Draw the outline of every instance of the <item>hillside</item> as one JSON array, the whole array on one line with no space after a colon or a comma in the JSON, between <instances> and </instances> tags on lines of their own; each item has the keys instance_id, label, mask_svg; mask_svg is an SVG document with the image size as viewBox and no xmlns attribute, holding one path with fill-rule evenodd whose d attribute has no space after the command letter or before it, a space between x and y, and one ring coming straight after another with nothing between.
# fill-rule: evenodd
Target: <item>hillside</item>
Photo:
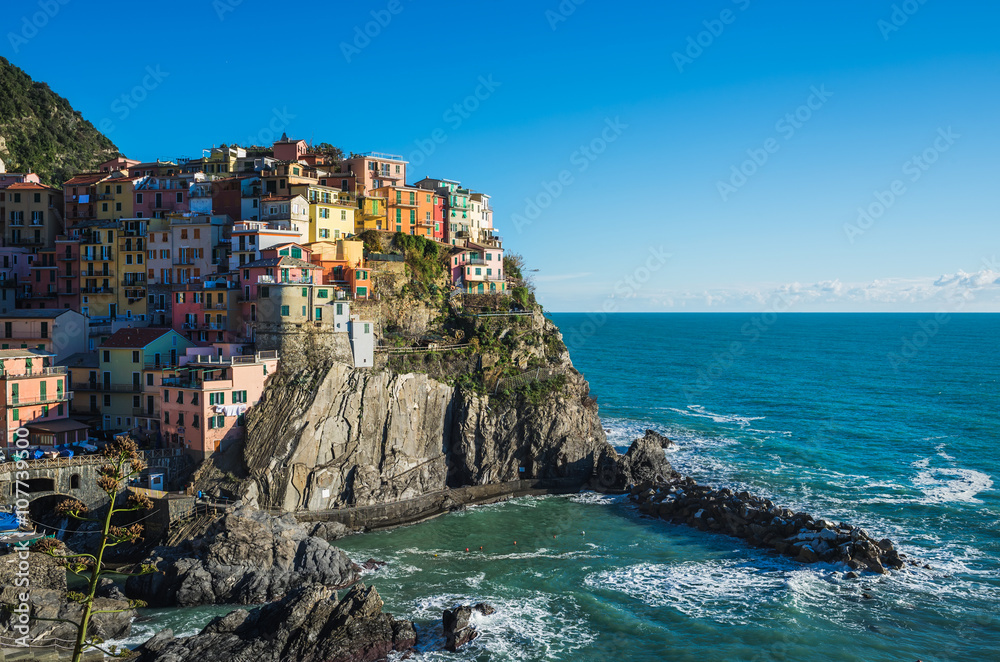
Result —
<instances>
[{"instance_id":1,"label":"hillside","mask_svg":"<svg viewBox=\"0 0 1000 662\"><path fill-rule=\"evenodd\" d=\"M38 173L44 183L59 186L77 172L95 169L96 165L118 154L117 147L74 109L66 99L53 92L46 83L33 81L27 74L0 56L0 157L10 172L22 172L30 170Z\"/></svg>"}]
</instances>

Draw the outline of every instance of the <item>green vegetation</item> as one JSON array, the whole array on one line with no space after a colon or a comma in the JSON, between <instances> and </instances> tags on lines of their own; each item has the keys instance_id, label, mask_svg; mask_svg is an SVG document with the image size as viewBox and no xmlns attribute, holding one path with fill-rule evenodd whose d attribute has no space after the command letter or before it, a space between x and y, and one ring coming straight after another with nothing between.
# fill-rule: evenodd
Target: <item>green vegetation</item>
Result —
<instances>
[{"instance_id":1,"label":"green vegetation","mask_svg":"<svg viewBox=\"0 0 1000 662\"><path fill-rule=\"evenodd\" d=\"M38 619L65 622L77 626L77 637L72 658L74 662L81 660L84 652L93 648L114 656L116 652L103 650L100 639L88 638L88 629L91 617L96 614L122 612L122 609L94 610L94 603L101 576L109 570L103 559L108 549L117 545L136 542L142 538L143 526L137 523L123 527L112 525L114 514L134 513L151 509L153 505L147 496L130 491L126 487L130 479L140 474L147 467L133 439L125 438L107 445L105 452L108 463L100 468L97 484L108 496L110 505L103 518L87 517L88 507L76 499L67 499L56 506L56 512L78 521L103 524L97 553L62 554L57 551L58 543L51 539L36 546L38 550L62 561L69 571L88 580L87 593L70 592L67 597L84 607L80 622L61 619ZM147 574L153 572L152 566L143 566L138 572L121 574ZM130 601L130 609L145 606L141 601ZM118 496L127 492L129 497L120 503Z\"/></svg>"},{"instance_id":2,"label":"green vegetation","mask_svg":"<svg viewBox=\"0 0 1000 662\"><path fill-rule=\"evenodd\" d=\"M0 159L4 159L8 172L37 172L44 183L59 187L78 172L95 170L97 165L117 155L118 148L78 112L74 110L67 100L53 92L46 83L33 81L27 74L0 56Z\"/></svg>"},{"instance_id":3,"label":"green vegetation","mask_svg":"<svg viewBox=\"0 0 1000 662\"><path fill-rule=\"evenodd\" d=\"M533 381L521 386L518 390L523 396L526 402L532 405L540 405L551 396L562 391L566 385L567 379L565 375L560 374L548 379L537 381Z\"/></svg>"},{"instance_id":4,"label":"green vegetation","mask_svg":"<svg viewBox=\"0 0 1000 662\"><path fill-rule=\"evenodd\" d=\"M396 233L393 237L393 247L404 255L406 264L410 272L411 280L406 290L411 292L418 298L432 298L442 293L440 285L442 285L441 279L444 274L444 263L439 244L423 237L400 233Z\"/></svg>"}]
</instances>

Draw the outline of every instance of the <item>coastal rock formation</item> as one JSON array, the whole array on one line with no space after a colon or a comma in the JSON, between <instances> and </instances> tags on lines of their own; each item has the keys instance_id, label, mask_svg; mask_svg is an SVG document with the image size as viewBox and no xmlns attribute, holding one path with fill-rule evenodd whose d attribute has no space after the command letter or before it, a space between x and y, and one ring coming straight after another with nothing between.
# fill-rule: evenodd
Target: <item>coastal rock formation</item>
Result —
<instances>
[{"instance_id":1,"label":"coastal rock formation","mask_svg":"<svg viewBox=\"0 0 1000 662\"><path fill-rule=\"evenodd\" d=\"M445 649L453 652L462 646L477 638L480 633L471 625L472 614L491 615L497 610L487 603L479 603L473 606L462 605L450 610L444 610L442 617L443 632L446 640Z\"/></svg>"},{"instance_id":2,"label":"coastal rock formation","mask_svg":"<svg viewBox=\"0 0 1000 662\"><path fill-rule=\"evenodd\" d=\"M638 504L641 512L675 523L684 524L708 531L715 531L745 539L754 546L766 547L805 563L824 562L845 563L853 570L864 569L878 573L903 567L905 556L897 551L889 539L877 541L860 528L843 523L836 524L776 506L769 500L742 492L736 494L726 488L717 490L710 487L696 484L693 479L675 476L669 481L643 483L630 490L630 498Z\"/></svg>"},{"instance_id":3,"label":"coastal rock formation","mask_svg":"<svg viewBox=\"0 0 1000 662\"><path fill-rule=\"evenodd\" d=\"M610 446L602 452L597 462L592 487L598 491L623 492L633 485L648 482L663 482L676 475L663 451L665 438L651 430L647 430L643 437L634 441L625 455L621 455Z\"/></svg>"},{"instance_id":4,"label":"coastal rock formation","mask_svg":"<svg viewBox=\"0 0 1000 662\"><path fill-rule=\"evenodd\" d=\"M130 578L125 587L129 596L145 600L152 606L191 606L209 604L254 604L278 599L293 589L313 582L339 589L355 583L359 577L358 568L344 553L321 538L308 535L307 528L288 516L276 518L247 506L226 515L203 536L176 548L156 547L148 561L156 567L157 573Z\"/></svg>"},{"instance_id":5,"label":"coastal rock formation","mask_svg":"<svg viewBox=\"0 0 1000 662\"><path fill-rule=\"evenodd\" d=\"M137 662L203 662L209 660L243 660L257 662L346 662L383 660L393 651L409 651L416 643L416 634L412 623L382 613L383 602L375 588L357 584L338 602L336 593L328 587L312 584L296 590L281 600L249 611L241 609L213 620L197 635L181 639L175 638L171 630L161 631L137 650Z\"/></svg>"},{"instance_id":6,"label":"coastal rock formation","mask_svg":"<svg viewBox=\"0 0 1000 662\"><path fill-rule=\"evenodd\" d=\"M496 398L453 386L423 373L398 373L387 369L361 370L337 363L322 368L275 375L263 401L248 413L248 432L241 459L248 476L238 492L244 502L287 511L312 511L395 502L464 485L492 484L524 478L577 478L582 484L591 473L596 457L609 447L586 381L573 367L561 340L549 344L561 348L558 357L538 349L547 362L546 377L559 387L532 401L516 396ZM539 314L526 323L537 325L537 337L561 338L552 323ZM515 353L519 362L531 357Z\"/></svg>"},{"instance_id":7,"label":"coastal rock formation","mask_svg":"<svg viewBox=\"0 0 1000 662\"><path fill-rule=\"evenodd\" d=\"M17 628L19 615L5 608L0 617L0 639L6 642L26 636L25 641L33 646L72 645L76 638L76 628L72 624L39 619L62 619L77 622L83 613L81 605L67 601L67 571L60 561L46 554L28 552L25 559L15 552L0 557L0 603L16 610L21 603L21 594L26 589L15 584L20 563L26 561L28 568L30 614L27 633ZM131 622L137 613L129 607L128 600L99 597L94 602L96 610L123 610L116 613L94 614L88 634L106 639L127 637L131 630Z\"/></svg>"}]
</instances>

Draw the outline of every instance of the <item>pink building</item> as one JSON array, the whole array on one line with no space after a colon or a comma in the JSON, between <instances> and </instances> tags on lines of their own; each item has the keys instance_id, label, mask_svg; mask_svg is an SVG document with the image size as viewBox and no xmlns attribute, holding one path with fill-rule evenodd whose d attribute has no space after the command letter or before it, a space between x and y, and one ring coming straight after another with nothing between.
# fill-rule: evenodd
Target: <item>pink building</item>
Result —
<instances>
[{"instance_id":1,"label":"pink building","mask_svg":"<svg viewBox=\"0 0 1000 662\"><path fill-rule=\"evenodd\" d=\"M241 293L237 283L229 282L225 276L208 276L201 282L191 282L173 293L174 298L171 309L172 319L172 328L199 346L204 347L219 343L228 344L239 344L242 339L242 315Z\"/></svg>"},{"instance_id":2,"label":"pink building","mask_svg":"<svg viewBox=\"0 0 1000 662\"><path fill-rule=\"evenodd\" d=\"M187 355L181 358L181 365L173 376L163 379L162 390L161 428L167 447L185 449L198 461L243 439L245 432L245 415L248 409L258 403L268 380L277 370L278 360L276 352L263 352L251 355L223 357L215 354L213 348L187 349Z\"/></svg>"},{"instance_id":3,"label":"pink building","mask_svg":"<svg viewBox=\"0 0 1000 662\"><path fill-rule=\"evenodd\" d=\"M0 384L3 394L0 398L0 414L4 422L0 435L0 446L11 446L13 432L22 426L29 430L29 442L34 445L53 445L87 440L88 426L68 418L70 402L73 394L68 387L68 369L64 366L53 366L54 353L38 349L0 349Z\"/></svg>"},{"instance_id":4,"label":"pink building","mask_svg":"<svg viewBox=\"0 0 1000 662\"><path fill-rule=\"evenodd\" d=\"M190 212L189 192L193 179L193 175L181 175L177 174L165 175L145 175L135 186L134 214L135 218L164 218L166 214L184 214Z\"/></svg>"},{"instance_id":5,"label":"pink building","mask_svg":"<svg viewBox=\"0 0 1000 662\"><path fill-rule=\"evenodd\" d=\"M354 155L344 160L344 166L355 173L356 179L357 195L366 195L375 189L388 186L405 186L407 162L402 156L375 152L358 155Z\"/></svg>"},{"instance_id":6,"label":"pink building","mask_svg":"<svg viewBox=\"0 0 1000 662\"><path fill-rule=\"evenodd\" d=\"M307 143L303 140L293 140L288 138L287 134L283 134L280 140L275 142L273 146L273 152L274 158L280 161L298 161L306 154L307 148Z\"/></svg>"},{"instance_id":7,"label":"pink building","mask_svg":"<svg viewBox=\"0 0 1000 662\"><path fill-rule=\"evenodd\" d=\"M466 247L454 249L449 258L451 262L450 267L454 286L466 293L501 293L507 290L503 264L503 248L479 245L469 242Z\"/></svg>"}]
</instances>

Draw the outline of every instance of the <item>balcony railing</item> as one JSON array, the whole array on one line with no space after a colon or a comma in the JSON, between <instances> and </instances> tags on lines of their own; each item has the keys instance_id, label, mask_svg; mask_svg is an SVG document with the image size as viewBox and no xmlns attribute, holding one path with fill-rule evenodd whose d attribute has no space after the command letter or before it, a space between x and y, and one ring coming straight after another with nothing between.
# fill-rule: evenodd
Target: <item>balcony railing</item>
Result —
<instances>
[{"instance_id":1,"label":"balcony railing","mask_svg":"<svg viewBox=\"0 0 1000 662\"><path fill-rule=\"evenodd\" d=\"M18 374L6 373L5 376L8 379L26 379L36 377L42 377L52 375L64 375L68 373L68 368L65 366L52 366L28 371L22 374Z\"/></svg>"},{"instance_id":2,"label":"balcony railing","mask_svg":"<svg viewBox=\"0 0 1000 662\"><path fill-rule=\"evenodd\" d=\"M82 254L80 259L83 261L113 261L114 259L111 254L106 255L100 254Z\"/></svg>"},{"instance_id":3,"label":"balcony railing","mask_svg":"<svg viewBox=\"0 0 1000 662\"><path fill-rule=\"evenodd\" d=\"M80 293L83 294L93 295L96 294L113 294L114 292L113 288L109 287L85 287L80 289Z\"/></svg>"},{"instance_id":4,"label":"balcony railing","mask_svg":"<svg viewBox=\"0 0 1000 662\"><path fill-rule=\"evenodd\" d=\"M313 278L308 276L306 277L281 278L271 275L258 276L257 282L260 284L310 284L313 282Z\"/></svg>"},{"instance_id":5,"label":"balcony railing","mask_svg":"<svg viewBox=\"0 0 1000 662\"><path fill-rule=\"evenodd\" d=\"M12 245L19 246L44 245L45 240L41 238L28 238L20 237L11 239L8 243Z\"/></svg>"},{"instance_id":6,"label":"balcony railing","mask_svg":"<svg viewBox=\"0 0 1000 662\"><path fill-rule=\"evenodd\" d=\"M202 303L202 309L207 310L221 310L223 311L228 309L227 304L223 303Z\"/></svg>"},{"instance_id":7,"label":"balcony railing","mask_svg":"<svg viewBox=\"0 0 1000 662\"><path fill-rule=\"evenodd\" d=\"M160 418L160 409L157 408L151 409L141 407L139 408L133 408L133 416L144 418Z\"/></svg>"},{"instance_id":8,"label":"balcony railing","mask_svg":"<svg viewBox=\"0 0 1000 662\"><path fill-rule=\"evenodd\" d=\"M71 391L59 393L31 398L17 398L11 397L10 407L16 407L51 404L56 403L66 402L73 399L74 393Z\"/></svg>"}]
</instances>

